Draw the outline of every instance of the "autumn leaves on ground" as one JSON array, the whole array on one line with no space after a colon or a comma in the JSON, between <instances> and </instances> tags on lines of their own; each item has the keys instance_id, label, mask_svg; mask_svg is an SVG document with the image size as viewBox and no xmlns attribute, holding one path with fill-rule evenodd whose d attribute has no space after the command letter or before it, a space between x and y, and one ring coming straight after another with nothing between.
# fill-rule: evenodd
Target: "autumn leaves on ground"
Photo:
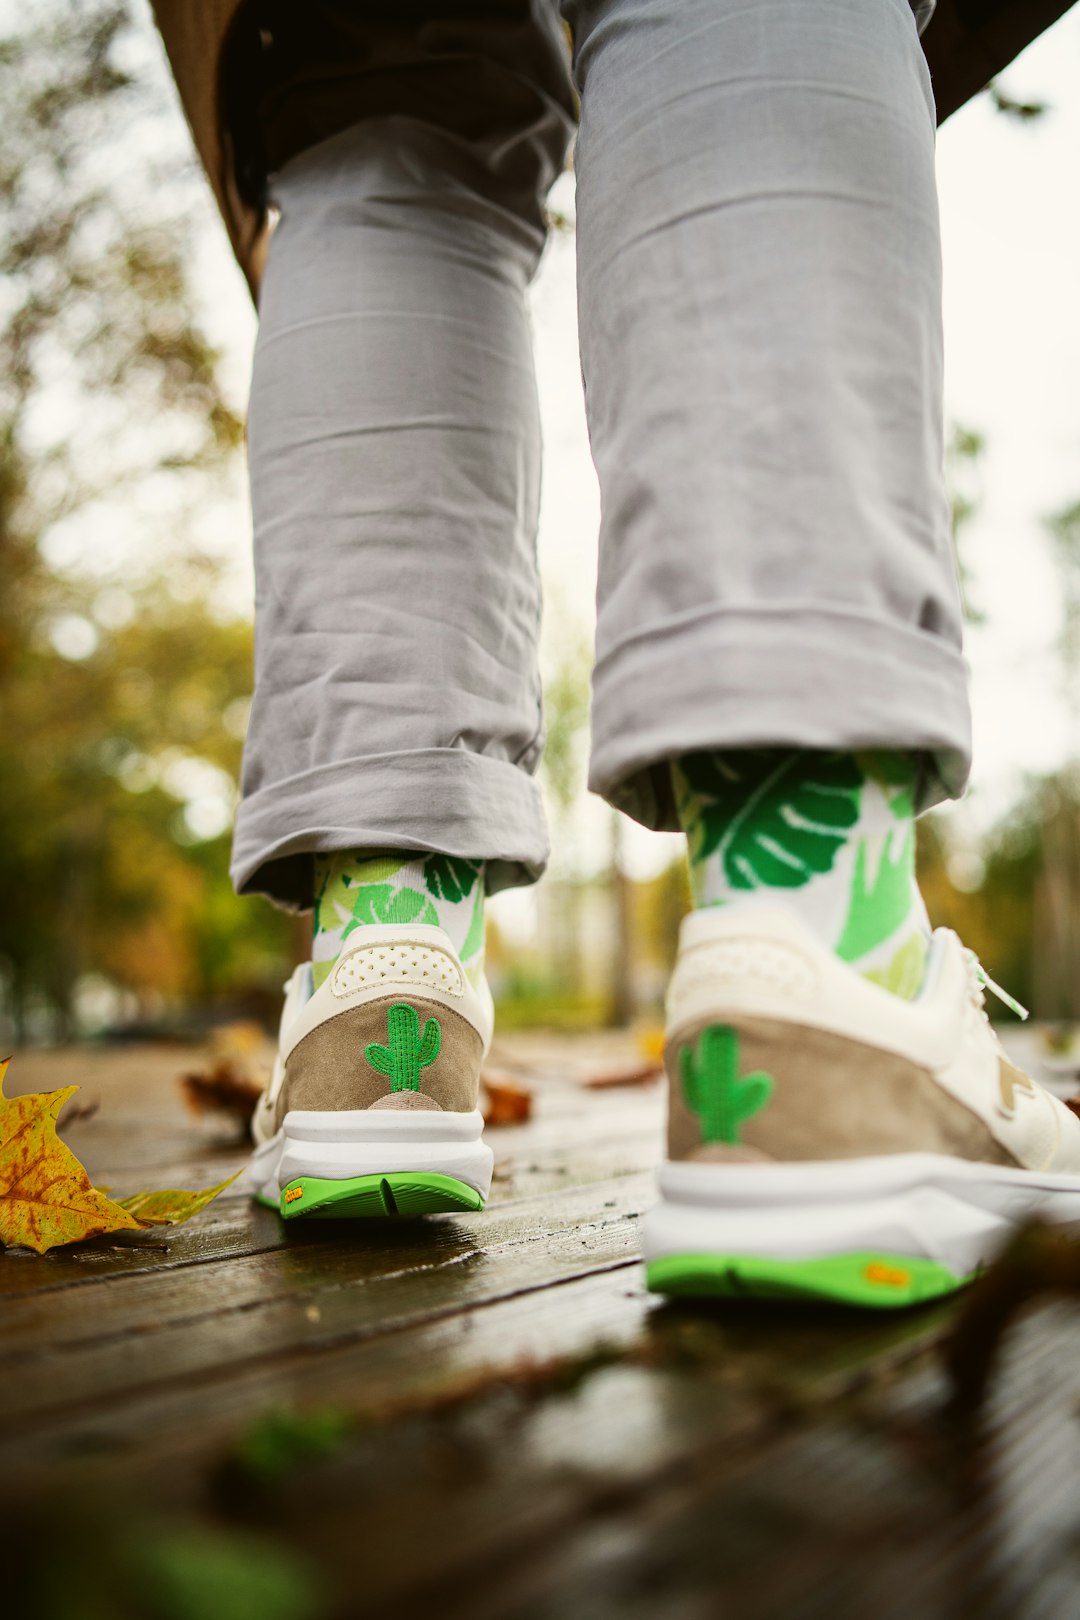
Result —
<instances>
[{"instance_id":1,"label":"autumn leaves on ground","mask_svg":"<svg viewBox=\"0 0 1080 1620\"><path fill-rule=\"evenodd\" d=\"M56 1124L63 1105L78 1091L78 1085L10 1099L3 1095L3 1081L11 1059L0 1060L0 1245L22 1247L41 1253L60 1245L82 1242L108 1234L178 1224L196 1214L229 1185L235 1176L206 1191L144 1190L114 1201L105 1190L94 1188L82 1163L57 1135Z\"/></svg>"}]
</instances>

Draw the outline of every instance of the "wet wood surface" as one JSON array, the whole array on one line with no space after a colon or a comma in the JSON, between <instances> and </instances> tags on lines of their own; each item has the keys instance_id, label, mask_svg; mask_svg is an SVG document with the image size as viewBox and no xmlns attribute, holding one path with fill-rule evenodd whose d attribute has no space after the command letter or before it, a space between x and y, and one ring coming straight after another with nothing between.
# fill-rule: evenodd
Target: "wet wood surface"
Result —
<instances>
[{"instance_id":1,"label":"wet wood surface","mask_svg":"<svg viewBox=\"0 0 1080 1620\"><path fill-rule=\"evenodd\" d=\"M663 1103L658 1085L590 1089L584 1075L641 1064L629 1040L507 1037L501 1057L534 1086L534 1118L490 1133L497 1163L491 1203L483 1214L388 1223L291 1223L238 1197L223 1196L188 1226L34 1256L0 1252L0 1504L110 1503L110 1518L260 1537L318 1574L317 1612L333 1620L389 1603L397 1612L484 1616L779 1617L1080 1617L1080 1309L1065 1300L1036 1305L1011 1329L985 1406L964 1426L949 1419L942 1348L957 1304L886 1314L739 1305L673 1306L644 1291L638 1225L652 1198ZM8 1072L11 1093L79 1082L99 1111L64 1132L97 1181L121 1195L152 1185L209 1186L243 1164L245 1148L185 1109L177 1081L200 1057L179 1046L24 1054ZM259 1436L280 1424L295 1431L283 1462L251 1461ZM341 1433L317 1454L305 1447L305 1428L331 1413Z\"/></svg>"}]
</instances>

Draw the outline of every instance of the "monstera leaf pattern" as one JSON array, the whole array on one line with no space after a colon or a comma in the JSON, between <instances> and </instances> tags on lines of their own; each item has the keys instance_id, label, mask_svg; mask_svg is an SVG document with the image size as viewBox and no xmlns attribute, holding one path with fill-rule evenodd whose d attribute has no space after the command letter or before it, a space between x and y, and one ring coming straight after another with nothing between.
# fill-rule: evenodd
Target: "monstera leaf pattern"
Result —
<instances>
[{"instance_id":1,"label":"monstera leaf pattern","mask_svg":"<svg viewBox=\"0 0 1080 1620\"><path fill-rule=\"evenodd\" d=\"M893 840L881 839L876 870L871 877L868 840L861 840L855 858L849 907L841 937L836 946L836 952L843 960L853 961L866 955L891 937L911 915L915 832L914 823L910 823L905 834ZM897 843L899 847L893 851L891 842Z\"/></svg>"},{"instance_id":2,"label":"monstera leaf pattern","mask_svg":"<svg viewBox=\"0 0 1080 1620\"><path fill-rule=\"evenodd\" d=\"M899 821L910 821L915 813L915 790L919 767L910 754L879 750L856 753L855 759L866 776L880 787L892 816Z\"/></svg>"},{"instance_id":3,"label":"monstera leaf pattern","mask_svg":"<svg viewBox=\"0 0 1080 1620\"><path fill-rule=\"evenodd\" d=\"M676 775L683 824L687 827L692 861L700 862L715 854L719 857L726 880L733 889L796 888L830 869L858 819L863 776L852 755L764 749L683 756Z\"/></svg>"},{"instance_id":4,"label":"monstera leaf pattern","mask_svg":"<svg viewBox=\"0 0 1080 1620\"><path fill-rule=\"evenodd\" d=\"M313 982L317 988L323 983L347 939L363 927L394 925L442 926L459 946L462 964L476 986L482 977L484 944L484 870L482 861L437 854L413 855L344 851L314 857L315 919L312 959Z\"/></svg>"},{"instance_id":5,"label":"monstera leaf pattern","mask_svg":"<svg viewBox=\"0 0 1080 1620\"><path fill-rule=\"evenodd\" d=\"M314 857L317 882L315 898L314 934L336 933L349 924L354 913L358 884L383 884L406 865L406 858L399 856L371 857L359 852L337 852ZM362 873L362 881L357 876L358 872Z\"/></svg>"},{"instance_id":6,"label":"monstera leaf pattern","mask_svg":"<svg viewBox=\"0 0 1080 1620\"><path fill-rule=\"evenodd\" d=\"M406 924L415 922L438 925L438 915L434 904L422 892L410 887L395 888L390 884L365 884L356 888L351 919L343 931L344 939L358 926L374 924Z\"/></svg>"},{"instance_id":7,"label":"monstera leaf pattern","mask_svg":"<svg viewBox=\"0 0 1080 1620\"><path fill-rule=\"evenodd\" d=\"M481 869L481 862L469 859L439 855L429 855L424 862L424 878L427 889L435 897L455 904L470 895L476 885Z\"/></svg>"}]
</instances>

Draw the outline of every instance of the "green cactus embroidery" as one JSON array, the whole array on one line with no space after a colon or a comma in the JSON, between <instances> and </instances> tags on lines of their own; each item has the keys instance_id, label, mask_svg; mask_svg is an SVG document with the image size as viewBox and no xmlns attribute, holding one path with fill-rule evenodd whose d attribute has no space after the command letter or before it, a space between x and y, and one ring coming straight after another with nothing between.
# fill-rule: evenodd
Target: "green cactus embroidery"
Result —
<instances>
[{"instance_id":1,"label":"green cactus embroidery","mask_svg":"<svg viewBox=\"0 0 1080 1620\"><path fill-rule=\"evenodd\" d=\"M433 1017L427 1019L421 1038L419 1019L416 1009L409 1004L395 1003L387 1010L388 1044L370 1043L365 1048L368 1062L377 1070L390 1078L392 1092L420 1090L420 1071L434 1062L440 1052L441 1034L438 1020Z\"/></svg>"},{"instance_id":2,"label":"green cactus embroidery","mask_svg":"<svg viewBox=\"0 0 1080 1620\"><path fill-rule=\"evenodd\" d=\"M695 1050L688 1045L680 1047L679 1068L684 1096L688 1105L699 1117L702 1142L737 1145L741 1123L761 1111L774 1092L774 1079L760 1070L739 1078L739 1040L734 1028L713 1024L702 1031Z\"/></svg>"}]
</instances>

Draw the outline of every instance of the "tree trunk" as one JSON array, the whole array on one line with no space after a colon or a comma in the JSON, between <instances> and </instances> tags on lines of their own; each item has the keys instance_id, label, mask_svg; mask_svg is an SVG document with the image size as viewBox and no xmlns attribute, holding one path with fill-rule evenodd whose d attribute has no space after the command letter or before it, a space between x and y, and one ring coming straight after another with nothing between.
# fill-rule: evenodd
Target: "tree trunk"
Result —
<instances>
[{"instance_id":1,"label":"tree trunk","mask_svg":"<svg viewBox=\"0 0 1080 1620\"><path fill-rule=\"evenodd\" d=\"M631 885L622 865L623 829L619 813L611 810L612 841L611 870L611 884L614 936L612 964L611 1022L615 1027L626 1027L631 1021L634 1013L633 954L631 905Z\"/></svg>"}]
</instances>

